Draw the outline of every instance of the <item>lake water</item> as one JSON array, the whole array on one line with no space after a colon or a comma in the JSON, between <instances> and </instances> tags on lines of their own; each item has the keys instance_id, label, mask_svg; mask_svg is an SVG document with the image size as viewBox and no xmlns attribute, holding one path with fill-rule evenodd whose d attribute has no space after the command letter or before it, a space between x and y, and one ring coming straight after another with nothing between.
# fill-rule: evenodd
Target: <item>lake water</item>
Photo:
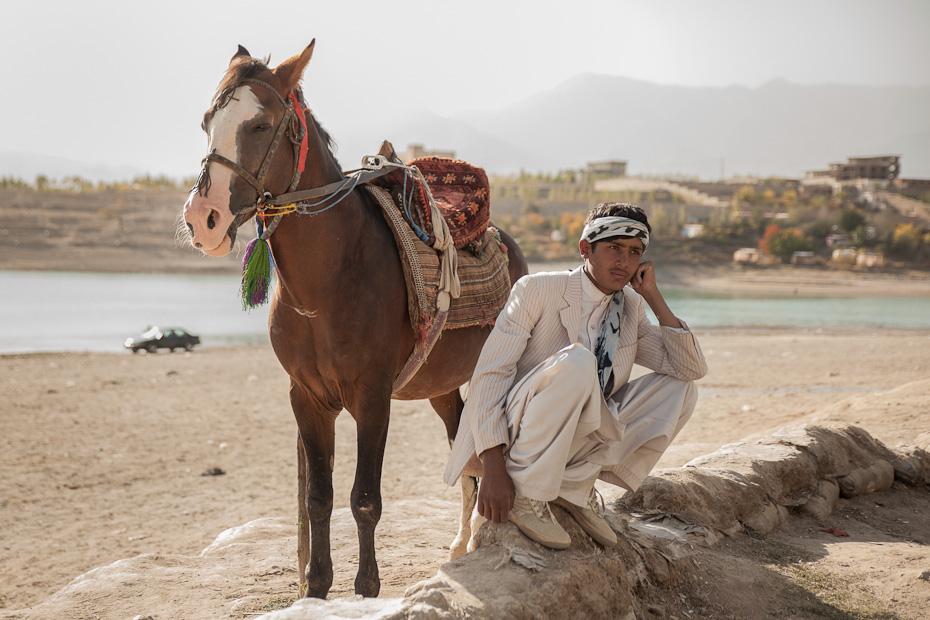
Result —
<instances>
[{"instance_id":1,"label":"lake water","mask_svg":"<svg viewBox=\"0 0 930 620\"><path fill-rule=\"evenodd\" d=\"M267 307L244 313L238 298L239 278L232 276L199 276L25 272L0 272L0 290L5 291L0 302L0 353L44 351L119 351L126 337L138 335L149 326L170 327L178 326L200 335L205 346L226 346L236 344L267 343ZM738 328L889 328L930 329L930 298L848 298L752 297L668 289L663 291L672 309L695 329Z\"/></svg>"}]
</instances>

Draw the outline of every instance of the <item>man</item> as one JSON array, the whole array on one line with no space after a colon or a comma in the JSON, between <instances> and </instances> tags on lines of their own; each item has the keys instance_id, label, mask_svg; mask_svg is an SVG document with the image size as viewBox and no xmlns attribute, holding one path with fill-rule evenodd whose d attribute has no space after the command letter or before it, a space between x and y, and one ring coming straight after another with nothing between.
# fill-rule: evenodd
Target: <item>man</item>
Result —
<instances>
[{"instance_id":1,"label":"man","mask_svg":"<svg viewBox=\"0 0 930 620\"><path fill-rule=\"evenodd\" d=\"M656 284L654 263L640 260L648 246L651 229L644 211L627 203L601 203L588 213L579 246L585 265L570 272L540 273L523 277L516 284L480 355L445 475L446 483L454 484L475 454L481 462L481 481L476 505L480 515L496 523L512 521L529 537L550 548L565 549L571 538L553 517L548 502L564 507L588 535L606 547L616 543L616 535L599 513L593 484L597 478L635 491L691 415L698 395L693 382L706 374L706 361L692 332L670 310ZM629 382L634 363L655 371ZM647 303L660 323L655 327L646 316Z\"/></svg>"}]
</instances>

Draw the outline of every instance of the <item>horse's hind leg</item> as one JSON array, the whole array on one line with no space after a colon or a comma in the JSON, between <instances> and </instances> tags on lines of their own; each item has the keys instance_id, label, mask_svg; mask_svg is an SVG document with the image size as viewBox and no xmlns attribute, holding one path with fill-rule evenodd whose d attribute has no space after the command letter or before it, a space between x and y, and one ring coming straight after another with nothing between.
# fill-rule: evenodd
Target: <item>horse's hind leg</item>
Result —
<instances>
[{"instance_id":1,"label":"horse's hind leg","mask_svg":"<svg viewBox=\"0 0 930 620\"><path fill-rule=\"evenodd\" d=\"M460 479L462 502L458 532L450 547L450 562L467 553L467 547L471 534L471 516L475 506L477 495L477 479L469 475L463 474ZM430 399L430 403L445 424L448 439L451 446L456 435L464 404L458 389L449 393Z\"/></svg>"},{"instance_id":2,"label":"horse's hind leg","mask_svg":"<svg viewBox=\"0 0 930 620\"><path fill-rule=\"evenodd\" d=\"M298 570L306 571L306 596L325 598L333 583L333 568L330 550L330 522L333 506L333 490L332 479L335 444L335 412L317 411L310 406L298 388L291 386L291 402L299 428L306 468L297 478L305 483L299 495L302 505L299 510L300 520L298 536L305 537L308 521L310 532L310 551L306 554L306 543L297 542L299 562L304 563Z\"/></svg>"},{"instance_id":3,"label":"horse's hind leg","mask_svg":"<svg viewBox=\"0 0 930 620\"><path fill-rule=\"evenodd\" d=\"M375 530L382 513L381 480L384 453L388 429L390 406L389 394L380 399L373 398L349 410L356 419L358 433L356 474L351 496L351 508L357 524L359 543L359 567L355 582L355 593L367 597L376 597L380 590L380 580L374 545Z\"/></svg>"}]
</instances>

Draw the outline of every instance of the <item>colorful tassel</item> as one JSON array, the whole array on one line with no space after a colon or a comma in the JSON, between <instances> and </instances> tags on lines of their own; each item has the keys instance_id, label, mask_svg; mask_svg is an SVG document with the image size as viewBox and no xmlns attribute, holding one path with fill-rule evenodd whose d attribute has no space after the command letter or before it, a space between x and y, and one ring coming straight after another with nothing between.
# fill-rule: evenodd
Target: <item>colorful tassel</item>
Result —
<instances>
[{"instance_id":1,"label":"colorful tassel","mask_svg":"<svg viewBox=\"0 0 930 620\"><path fill-rule=\"evenodd\" d=\"M248 243L243 262L243 270L241 286L241 297L244 310L250 310L267 303L271 286L271 280L274 266L269 244L267 240L276 227L282 216L277 214L266 229L264 223L260 217L256 217L257 237Z\"/></svg>"}]
</instances>

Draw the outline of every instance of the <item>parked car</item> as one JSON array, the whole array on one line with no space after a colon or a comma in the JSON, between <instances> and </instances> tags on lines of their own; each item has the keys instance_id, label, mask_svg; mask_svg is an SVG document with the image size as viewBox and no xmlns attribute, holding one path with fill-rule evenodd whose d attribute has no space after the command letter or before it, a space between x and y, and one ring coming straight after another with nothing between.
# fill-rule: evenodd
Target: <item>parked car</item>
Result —
<instances>
[{"instance_id":1,"label":"parked car","mask_svg":"<svg viewBox=\"0 0 930 620\"><path fill-rule=\"evenodd\" d=\"M188 351L192 350L194 345L200 344L200 337L189 333L182 328L173 328L161 329L157 327L151 327L140 336L136 338L127 338L123 346L135 353L141 350L154 354L160 348L166 348L172 352L177 348L182 348Z\"/></svg>"}]
</instances>

